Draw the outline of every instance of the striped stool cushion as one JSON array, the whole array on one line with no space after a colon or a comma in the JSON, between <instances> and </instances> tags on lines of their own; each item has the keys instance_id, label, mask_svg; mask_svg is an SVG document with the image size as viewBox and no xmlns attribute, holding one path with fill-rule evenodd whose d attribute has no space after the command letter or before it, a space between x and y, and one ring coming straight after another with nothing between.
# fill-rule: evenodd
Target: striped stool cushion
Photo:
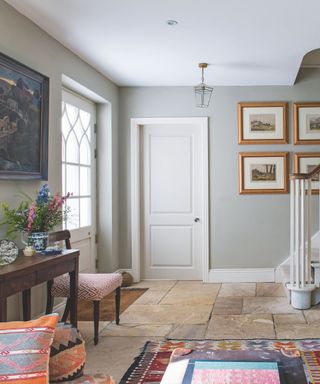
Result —
<instances>
[{"instance_id":1,"label":"striped stool cushion","mask_svg":"<svg viewBox=\"0 0 320 384\"><path fill-rule=\"evenodd\" d=\"M83 273L79 274L78 293L78 297L80 300L95 301L99 301L112 292L117 288L121 286L122 280L122 275L118 273L96 273L88 274ZM52 297L69 297L70 287L70 282L69 275L65 275L54 279L54 283L51 290Z\"/></svg>"}]
</instances>

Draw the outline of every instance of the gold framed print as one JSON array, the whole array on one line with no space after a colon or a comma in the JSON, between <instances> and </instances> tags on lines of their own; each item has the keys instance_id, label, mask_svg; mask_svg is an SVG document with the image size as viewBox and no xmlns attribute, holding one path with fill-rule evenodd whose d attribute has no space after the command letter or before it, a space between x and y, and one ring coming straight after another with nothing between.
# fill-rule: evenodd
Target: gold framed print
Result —
<instances>
[{"instance_id":1,"label":"gold framed print","mask_svg":"<svg viewBox=\"0 0 320 384\"><path fill-rule=\"evenodd\" d=\"M288 143L288 128L287 119L288 103L284 102L254 102L246 103L242 102L238 104L238 144L284 144Z\"/></svg>"},{"instance_id":2,"label":"gold framed print","mask_svg":"<svg viewBox=\"0 0 320 384\"><path fill-rule=\"evenodd\" d=\"M320 152L302 152L298 153L294 153L294 172L297 173L309 173L313 171L314 169L320 165ZM320 183L319 176L315 176L312 180L312 192L313 194L317 194L319 193Z\"/></svg>"},{"instance_id":3,"label":"gold framed print","mask_svg":"<svg viewBox=\"0 0 320 384\"><path fill-rule=\"evenodd\" d=\"M239 194L283 194L288 193L289 188L288 179L288 160L289 156L288 152L243 152L239 154Z\"/></svg>"},{"instance_id":4,"label":"gold framed print","mask_svg":"<svg viewBox=\"0 0 320 384\"><path fill-rule=\"evenodd\" d=\"M320 144L320 102L315 102L309 103L303 102L305 103L294 103L294 145L315 145Z\"/></svg>"}]
</instances>

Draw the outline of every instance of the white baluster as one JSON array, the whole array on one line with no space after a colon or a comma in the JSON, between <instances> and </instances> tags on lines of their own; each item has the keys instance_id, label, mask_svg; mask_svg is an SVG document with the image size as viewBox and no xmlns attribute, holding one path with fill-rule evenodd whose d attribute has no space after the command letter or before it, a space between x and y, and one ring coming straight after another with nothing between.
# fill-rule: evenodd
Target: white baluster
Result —
<instances>
[{"instance_id":1,"label":"white baluster","mask_svg":"<svg viewBox=\"0 0 320 384\"><path fill-rule=\"evenodd\" d=\"M312 184L311 179L308 179L307 204L307 217L306 224L307 244L307 284L311 284L312 280L311 265L311 258L312 254L311 243L311 200L312 194L311 196L312 190Z\"/></svg>"},{"instance_id":2,"label":"white baluster","mask_svg":"<svg viewBox=\"0 0 320 384\"><path fill-rule=\"evenodd\" d=\"M301 224L300 229L301 233L300 234L301 238L300 245L301 249L300 250L300 273L301 287L304 288L305 286L305 273L306 269L305 262L305 196L306 192L305 185L305 181L303 178L301 181L301 199L300 210L301 208L300 221Z\"/></svg>"},{"instance_id":3,"label":"white baluster","mask_svg":"<svg viewBox=\"0 0 320 384\"><path fill-rule=\"evenodd\" d=\"M290 284L293 285L294 283L294 243L295 239L294 235L295 231L294 232L295 226L295 209L294 211L295 206L294 201L295 203L295 187L294 189L295 184L295 180L291 178L290 183Z\"/></svg>"},{"instance_id":4,"label":"white baluster","mask_svg":"<svg viewBox=\"0 0 320 384\"><path fill-rule=\"evenodd\" d=\"M300 179L296 179L298 180L295 180L295 230L295 284L296 288L299 288L300 286L300 241L299 243L300 237L299 231L300 225Z\"/></svg>"}]
</instances>

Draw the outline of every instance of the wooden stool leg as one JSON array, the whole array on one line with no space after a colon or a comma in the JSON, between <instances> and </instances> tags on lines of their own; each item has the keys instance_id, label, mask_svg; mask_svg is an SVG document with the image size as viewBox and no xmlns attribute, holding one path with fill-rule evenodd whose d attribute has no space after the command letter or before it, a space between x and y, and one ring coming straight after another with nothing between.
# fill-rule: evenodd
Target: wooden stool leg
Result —
<instances>
[{"instance_id":1,"label":"wooden stool leg","mask_svg":"<svg viewBox=\"0 0 320 384\"><path fill-rule=\"evenodd\" d=\"M121 287L118 287L116 290L115 299L116 315L116 324L119 325L120 319L120 305L121 291Z\"/></svg>"},{"instance_id":2,"label":"wooden stool leg","mask_svg":"<svg viewBox=\"0 0 320 384\"><path fill-rule=\"evenodd\" d=\"M94 344L97 345L99 340L98 338L99 328L99 313L100 301L93 301L94 322Z\"/></svg>"},{"instance_id":3,"label":"wooden stool leg","mask_svg":"<svg viewBox=\"0 0 320 384\"><path fill-rule=\"evenodd\" d=\"M68 316L69 316L70 308L70 300L68 297L65 308L61 321L63 322L67 322Z\"/></svg>"},{"instance_id":4,"label":"wooden stool leg","mask_svg":"<svg viewBox=\"0 0 320 384\"><path fill-rule=\"evenodd\" d=\"M47 282L47 301L46 310L46 314L49 314L53 312L54 301L54 297L51 295L51 291L53 283L53 280L51 280Z\"/></svg>"}]
</instances>

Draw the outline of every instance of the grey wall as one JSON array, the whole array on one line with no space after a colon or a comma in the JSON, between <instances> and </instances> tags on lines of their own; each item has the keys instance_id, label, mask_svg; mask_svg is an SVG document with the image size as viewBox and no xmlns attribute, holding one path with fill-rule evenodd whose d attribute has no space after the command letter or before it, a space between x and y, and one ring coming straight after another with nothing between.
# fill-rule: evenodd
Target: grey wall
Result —
<instances>
[{"instance_id":1,"label":"grey wall","mask_svg":"<svg viewBox=\"0 0 320 384\"><path fill-rule=\"evenodd\" d=\"M301 70L295 86L233 87L215 87L213 96L209 109L196 109L194 105L193 89L189 87L137 87L120 89L120 103L121 107L119 140L120 146L120 231L121 235L120 248L120 263L122 268L131 268L130 228L130 118L147 117L172 117L209 116L210 193L210 268L253 268L278 266L289 254L289 195L238 195L238 151L285 151L292 152L320 150L318 146L293 146L292 105L293 101L320 101L320 70ZM243 101L289 101L290 145L237 145L237 103ZM290 160L290 167L294 166L292 154Z\"/></svg>"},{"instance_id":2,"label":"grey wall","mask_svg":"<svg viewBox=\"0 0 320 384\"><path fill-rule=\"evenodd\" d=\"M117 146L118 118L118 88L111 82L68 50L26 18L17 12L2 0L0 0L0 51L34 69L50 77L49 153L49 184L53 191L61 191L61 169L60 162L61 140L60 132L62 75L64 74L99 95L111 103L100 107L101 114L100 119L101 126L106 129L100 129L98 140L102 162L105 161L104 153L105 145L111 139L113 143L113 151L110 157L112 177L107 181L112 183L112 188L107 191L103 187L105 182L107 169L103 163L99 170L98 203L101 207L98 226L101 241L99 245L100 262L102 269L112 271L118 268L118 258L117 249L118 233L116 228L118 215L117 182L117 163L118 159ZM0 181L0 201L6 201L10 204L15 204L20 198L17 194L22 191L32 195L39 187L41 183L32 181L25 182L17 181ZM35 304L33 308L33 314L37 314L43 310L45 301L43 290L33 290L33 297ZM19 313L18 298L14 297L10 302L9 311L9 317L16 319ZM107 225L111 219L114 227L110 240ZM109 108L112 114L111 119L105 111Z\"/></svg>"}]
</instances>

